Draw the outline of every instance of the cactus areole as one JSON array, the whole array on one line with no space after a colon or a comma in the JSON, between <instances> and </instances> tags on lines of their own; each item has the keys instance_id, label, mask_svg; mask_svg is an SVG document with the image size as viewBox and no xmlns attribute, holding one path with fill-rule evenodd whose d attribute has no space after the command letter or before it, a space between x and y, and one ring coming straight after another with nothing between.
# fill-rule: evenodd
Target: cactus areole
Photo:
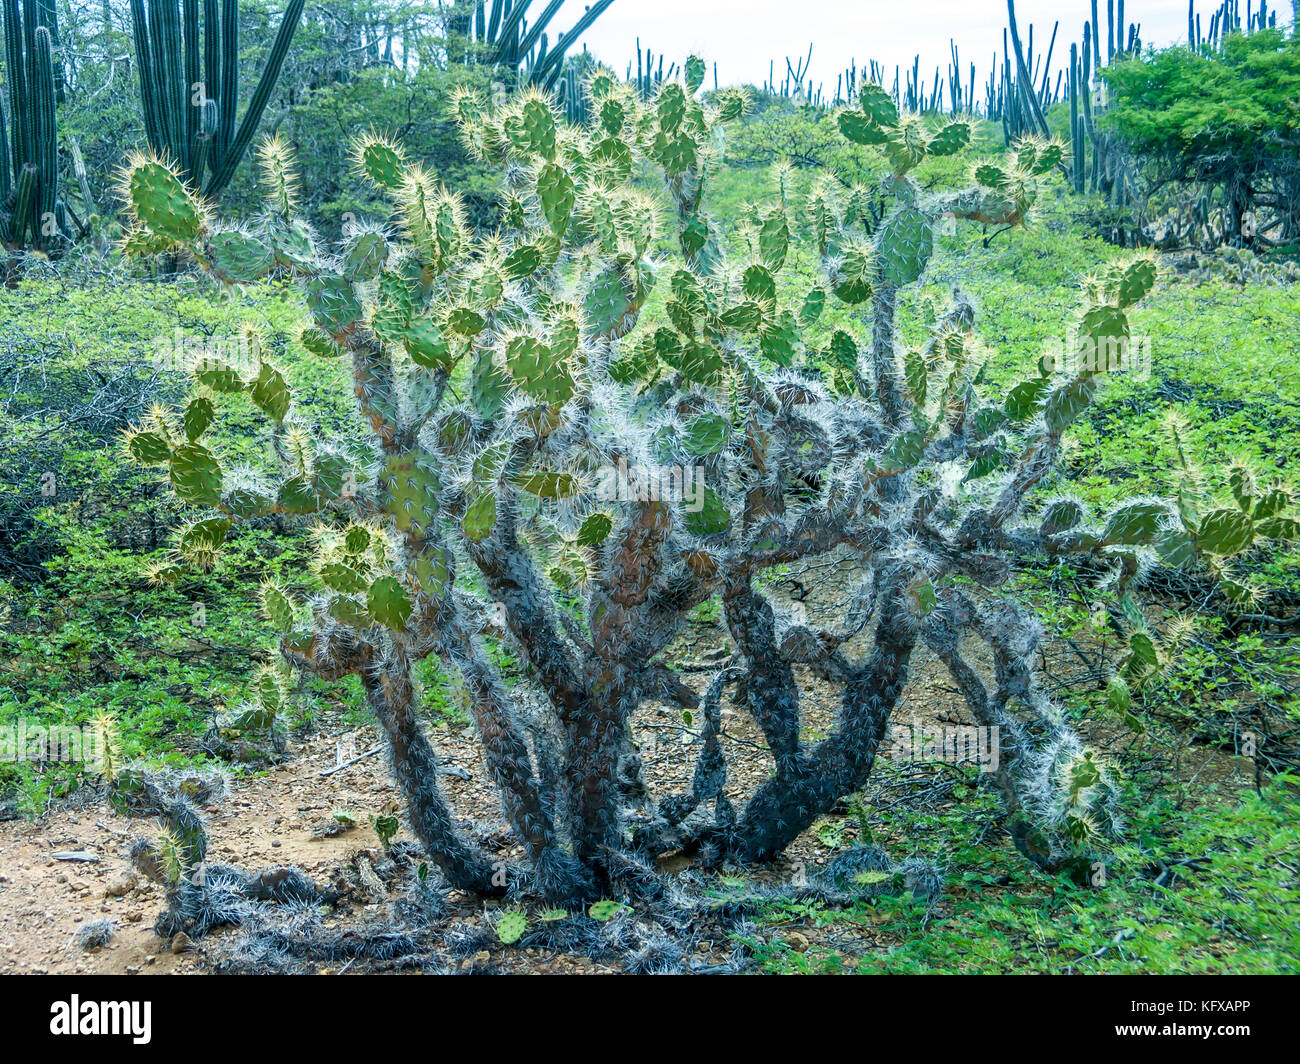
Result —
<instances>
[{"instance_id":1,"label":"cactus areole","mask_svg":"<svg viewBox=\"0 0 1300 1064\"><path fill-rule=\"evenodd\" d=\"M746 111L739 90L699 98L699 61L647 102L603 72L590 81L591 125L565 126L552 99L533 88L497 108L469 92L452 102L467 147L502 172L501 229L471 232L461 201L397 145L371 134L354 145L357 174L391 198L400 229L358 223L330 250L292 213L293 159L274 141L261 152L272 208L255 229L218 224L191 185L154 157L134 159L123 186L137 224L124 240L136 253L184 252L226 285L277 273L299 279L311 322L299 339L312 356L343 360L365 438L331 439L312 428L276 367L196 366L196 394L181 416L159 411L125 438L132 456L161 470L200 520L182 542L203 562L246 520L306 514L323 526L305 600L276 585L264 588L265 613L286 662L326 680L357 675L385 736L411 828L450 886L493 895L515 887L555 901L629 896L655 882L654 858L685 851L705 865L772 860L839 801L865 786L920 649L940 659L980 727L999 728L1001 759L988 779L1005 803L1005 828L1027 858L1052 869L1093 860L1120 833L1113 778L1038 683L1039 622L1011 586L1016 567L1059 558L1132 588L1146 564L1225 566L1256 537L1294 538L1289 496L1206 513L1187 500L1129 502L1093 521L1075 501L1045 499L1066 431L1105 383L1096 361L1064 358L1002 393L986 387L972 304L958 294L917 349L901 351L894 319L900 291L923 281L944 220L1015 226L1029 219L1041 177L1062 164L1062 145L1031 139L975 170L968 188L924 192L915 168L967 145L969 126L906 115L870 85L837 120L845 138L879 150L890 172L879 191L893 206L869 232L861 196L826 178L795 204L784 181L739 231L723 232L704 207L723 128ZM463 681L487 767L525 855L507 866L464 835L438 782L437 751L419 716L413 666L431 654ZM648 702L689 710L699 734L690 789L653 798L629 719ZM1129 312L1157 280L1152 259L1104 267L1085 283L1075 336L1081 346L1129 338ZM232 468L207 435L225 394L246 393L267 419L279 465L255 473ZM686 683L667 653L694 608L717 597L735 650L699 691ZM854 588L843 607L793 612L761 579L774 569L835 557L847 564ZM752 716L771 758L771 775L748 793L729 780L723 699ZM812 682L832 691L837 715L825 738L809 740L800 716ZM504 637L526 665L527 681L508 687L481 640ZM796 259L821 269L811 288L786 269ZM663 191L632 182L649 167Z\"/></svg>"}]
</instances>

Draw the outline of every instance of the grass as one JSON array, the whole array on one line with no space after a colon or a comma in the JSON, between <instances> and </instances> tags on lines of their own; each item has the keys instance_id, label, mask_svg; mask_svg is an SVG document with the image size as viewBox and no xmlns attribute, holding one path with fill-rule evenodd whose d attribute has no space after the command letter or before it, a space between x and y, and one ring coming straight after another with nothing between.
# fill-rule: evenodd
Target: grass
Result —
<instances>
[{"instance_id":1,"label":"grass","mask_svg":"<svg viewBox=\"0 0 1300 1064\"><path fill-rule=\"evenodd\" d=\"M891 832L917 839L921 850L945 851L950 864L948 884L934 911L908 893L865 899L845 908L778 901L767 907L757 932L744 938L768 973L856 972L875 974L951 973L1138 974L1163 972L1239 974L1300 971L1300 932L1292 915L1298 898L1295 853L1300 834L1294 778L1277 778L1263 790L1179 810L1158 802L1146 807L1132 827L1132 840L1085 886L1035 872L1012 849L982 836L993 808L990 796L980 791L935 818L902 813L892 818ZM1168 867L1179 871L1176 880L1159 880ZM816 944L830 936L835 947Z\"/></svg>"}]
</instances>

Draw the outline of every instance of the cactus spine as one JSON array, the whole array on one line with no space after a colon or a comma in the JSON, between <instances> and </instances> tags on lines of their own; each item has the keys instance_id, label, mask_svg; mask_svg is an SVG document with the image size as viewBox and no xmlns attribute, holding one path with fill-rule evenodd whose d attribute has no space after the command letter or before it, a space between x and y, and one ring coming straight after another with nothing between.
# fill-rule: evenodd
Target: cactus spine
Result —
<instances>
[{"instance_id":1,"label":"cactus spine","mask_svg":"<svg viewBox=\"0 0 1300 1064\"><path fill-rule=\"evenodd\" d=\"M146 135L153 152L177 165L182 179L211 199L218 197L232 177L253 139L299 23L305 0L289 0L269 55L242 121L237 123L239 103L239 51L238 0L131 0L131 15Z\"/></svg>"}]
</instances>

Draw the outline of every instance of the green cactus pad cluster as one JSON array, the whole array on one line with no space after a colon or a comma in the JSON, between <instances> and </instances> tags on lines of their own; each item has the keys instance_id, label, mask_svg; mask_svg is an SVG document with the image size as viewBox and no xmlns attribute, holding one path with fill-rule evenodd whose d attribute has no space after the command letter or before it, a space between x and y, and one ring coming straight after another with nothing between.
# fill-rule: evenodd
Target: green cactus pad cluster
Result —
<instances>
[{"instance_id":1,"label":"green cactus pad cluster","mask_svg":"<svg viewBox=\"0 0 1300 1064\"><path fill-rule=\"evenodd\" d=\"M283 481L279 488L276 505L286 513L300 515L315 513L333 502L345 497L346 486L355 476L345 455L330 454L317 457L314 470L310 473L298 473Z\"/></svg>"},{"instance_id":2,"label":"green cactus pad cluster","mask_svg":"<svg viewBox=\"0 0 1300 1064\"><path fill-rule=\"evenodd\" d=\"M301 346L349 378L359 416L333 445L294 404L285 377L259 357L252 381L220 363L204 363L184 410L153 413L123 441L133 459L167 472L183 502L214 509L184 527L161 579L175 579L182 559L209 566L237 519L316 514L301 606L276 584L263 587L263 610L287 660L309 672L360 676L381 727L406 758L399 776L424 851L459 889L488 890L492 875L434 787L413 702L413 663L437 654L475 720L508 817L549 904L592 901L627 838L617 771L627 724L650 693L700 713L699 767L690 793L659 803L645 824L646 853L679 848L686 815L699 817L721 859L770 860L845 794L857 792L920 641L959 657L973 641L1025 691L1016 701L970 699L1001 726L1024 726L1025 755L991 793L1015 795L1040 858L1078 857L1107 826L1109 777L1035 687L1034 621L1011 596L1020 548L1113 573L1125 589L1149 562L1204 566L1235 603L1254 594L1232 567L1256 543L1298 538L1290 491L1232 475L1233 504L1182 487L1176 500L1128 499L1094 522L1077 502L1056 499L1037 514L1028 492L1058 468L1064 437L1106 381L1096 366L1061 371L1042 358L1035 377L990 395L970 304L959 294L940 309L923 288L941 216L997 227L1024 223L1060 147L1029 139L977 169L977 183L952 194L918 181L916 166L969 145L969 123L901 113L885 91L869 84L836 121L879 179L846 188L830 176L805 185L777 166L770 194L736 226L718 225L703 208L721 154L719 124L744 113L743 92L700 93L706 67L694 56L654 92L599 71L588 82L582 125L565 125L553 99L534 87L493 106L469 90L452 101L466 149L503 178L497 229L472 228L463 201L392 144L370 135L356 145L357 168L388 202L395 227L355 221L329 249L294 218L288 158L271 158L267 215L249 230L208 227L202 206L164 168L138 167L139 248L181 244L224 281L276 272L304 290L311 319ZM844 550L871 554L872 577L846 618L792 617L772 596L771 571ZM1130 313L1158 278L1153 259L1137 256L1086 279L1079 312L1079 349L1131 341ZM481 638L504 620L530 679L557 709L563 764L537 766ZM718 741L723 698L746 702L768 735L776 763L746 808L721 801L728 749ZM703 696L676 680L668 654L697 605L720 601L737 648ZM266 468L224 470L210 442L222 395L245 394L271 424ZM799 716L797 688L807 671L829 683L853 669L868 701L845 699L846 726L813 738ZM1165 652L1137 631L1114 700L1132 717L1140 683ZM284 691L259 674L251 704L278 717ZM843 643L873 615L866 669ZM1056 822L1025 811L1045 795L1066 811ZM539 796L537 767L571 783ZM926 319L914 335L898 324L919 301ZM497 927L506 942L525 930L507 913Z\"/></svg>"}]
</instances>

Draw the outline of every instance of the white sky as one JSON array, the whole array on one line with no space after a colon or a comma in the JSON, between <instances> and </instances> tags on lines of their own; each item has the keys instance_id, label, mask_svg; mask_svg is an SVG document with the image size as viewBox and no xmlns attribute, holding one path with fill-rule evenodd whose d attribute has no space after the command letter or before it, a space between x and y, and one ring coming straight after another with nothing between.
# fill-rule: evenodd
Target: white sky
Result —
<instances>
[{"instance_id":1,"label":"white sky","mask_svg":"<svg viewBox=\"0 0 1300 1064\"><path fill-rule=\"evenodd\" d=\"M860 67L873 57L887 65L891 83L895 64L910 65L914 55L921 55L921 74L928 87L938 64L945 79L950 53L949 38L956 40L966 81L971 60L976 61L977 98L981 98L994 49L1001 53L1002 30L1007 21L1004 0L722 0L615 0L583 38L589 49L622 74L636 57L636 42L668 57L664 65L693 51L718 64L719 84L749 82L761 85L767 76L769 59L783 72L786 57L805 56L812 42L812 81L821 80L832 95L837 76L856 58ZM1023 41L1033 23L1035 55L1044 49L1056 19L1061 22L1051 68L1057 72L1072 40L1081 41L1083 21L1090 15L1090 0L1017 0L1016 15ZM1125 0L1125 21L1140 23L1143 42L1162 46L1186 38L1187 0ZM591 0L567 0L552 26L567 31ZM1214 0L1196 0L1204 31L1216 6ZM1269 5L1279 11L1279 21L1291 21L1290 1ZM1104 53L1107 0L1098 0ZM705 87L713 85L711 65Z\"/></svg>"}]
</instances>

